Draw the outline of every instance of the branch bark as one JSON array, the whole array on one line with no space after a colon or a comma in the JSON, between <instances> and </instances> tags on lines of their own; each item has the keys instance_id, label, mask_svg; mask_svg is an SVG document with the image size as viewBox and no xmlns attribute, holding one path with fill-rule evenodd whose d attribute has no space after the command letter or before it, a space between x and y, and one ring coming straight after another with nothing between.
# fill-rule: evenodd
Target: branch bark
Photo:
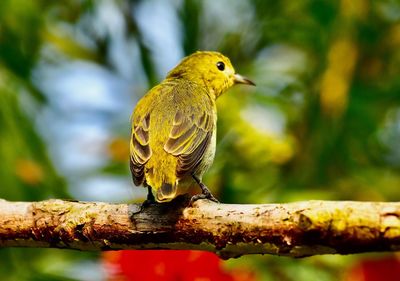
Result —
<instances>
[{"instance_id":1,"label":"branch bark","mask_svg":"<svg viewBox=\"0 0 400 281\"><path fill-rule=\"evenodd\" d=\"M376 251L400 251L400 202L392 203L337 201L311 201L280 204L246 205L218 204L205 200L198 200L190 207L186 198L181 198L170 203L152 205L139 212L139 205L111 204L96 202L75 202L59 200L50 200L38 202L10 202L0 199L0 247L47 247L86 250L135 249L194 249L212 251L224 258L236 257L247 254L269 254L300 257L322 254L346 254Z\"/></svg>"}]
</instances>

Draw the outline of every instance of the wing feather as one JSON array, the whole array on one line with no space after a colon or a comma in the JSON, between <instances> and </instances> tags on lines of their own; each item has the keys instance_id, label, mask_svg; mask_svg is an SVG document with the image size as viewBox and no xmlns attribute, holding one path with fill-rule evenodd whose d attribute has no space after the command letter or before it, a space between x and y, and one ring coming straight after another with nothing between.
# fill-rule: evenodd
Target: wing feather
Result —
<instances>
[{"instance_id":1,"label":"wing feather","mask_svg":"<svg viewBox=\"0 0 400 281\"><path fill-rule=\"evenodd\" d=\"M148 114L143 117L144 118L139 117L134 120L132 131L130 149L131 154L130 161L130 167L133 179L135 185L139 185L143 184L145 180L144 173L144 166L150 158L152 154L151 149L149 145L149 133L150 115Z\"/></svg>"},{"instance_id":2,"label":"wing feather","mask_svg":"<svg viewBox=\"0 0 400 281\"><path fill-rule=\"evenodd\" d=\"M178 164L176 170L177 177L180 178L195 171L196 168L200 163L211 140L214 124L213 119L211 114L203 110L198 114L189 113L200 109L198 108L190 108L184 111L180 110L179 109L175 115L173 124L168 138L164 146L165 151L177 157L178 157Z\"/></svg>"}]
</instances>

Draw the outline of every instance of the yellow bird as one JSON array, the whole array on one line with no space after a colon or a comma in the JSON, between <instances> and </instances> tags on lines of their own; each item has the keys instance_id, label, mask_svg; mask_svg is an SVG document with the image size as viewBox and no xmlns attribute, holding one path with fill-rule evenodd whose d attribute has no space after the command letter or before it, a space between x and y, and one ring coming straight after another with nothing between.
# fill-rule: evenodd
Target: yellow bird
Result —
<instances>
[{"instance_id":1,"label":"yellow bird","mask_svg":"<svg viewBox=\"0 0 400 281\"><path fill-rule=\"evenodd\" d=\"M192 199L206 198L218 202L202 182L202 177L211 165L214 158L216 146L216 124L217 118L216 99L229 88L235 84L244 84L255 85L252 81L236 73L229 59L218 52L204 51L198 51L182 60L174 69L170 71L164 81L152 88L137 104L131 119L132 125L130 147L130 168L135 185L148 187L148 201L169 202L178 195L187 193L189 188L197 183L202 190L202 194L196 195Z\"/></svg>"}]
</instances>

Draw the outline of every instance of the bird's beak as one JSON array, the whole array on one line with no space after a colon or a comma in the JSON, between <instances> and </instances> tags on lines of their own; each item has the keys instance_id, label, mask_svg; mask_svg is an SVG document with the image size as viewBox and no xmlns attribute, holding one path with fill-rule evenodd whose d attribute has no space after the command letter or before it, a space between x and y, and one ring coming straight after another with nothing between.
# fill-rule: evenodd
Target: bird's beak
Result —
<instances>
[{"instance_id":1,"label":"bird's beak","mask_svg":"<svg viewBox=\"0 0 400 281\"><path fill-rule=\"evenodd\" d=\"M235 84L245 84L249 85L256 86L256 84L247 78L238 74L234 74L234 80Z\"/></svg>"}]
</instances>

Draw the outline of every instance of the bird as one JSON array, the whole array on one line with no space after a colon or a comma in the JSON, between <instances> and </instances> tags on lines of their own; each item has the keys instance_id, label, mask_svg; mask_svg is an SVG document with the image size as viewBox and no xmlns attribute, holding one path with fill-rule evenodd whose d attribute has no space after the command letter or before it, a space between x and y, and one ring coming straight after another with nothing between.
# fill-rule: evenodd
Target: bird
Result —
<instances>
[{"instance_id":1,"label":"bird","mask_svg":"<svg viewBox=\"0 0 400 281\"><path fill-rule=\"evenodd\" d=\"M193 195L192 200L207 199L218 202L202 181L203 174L209 169L213 162L216 148L216 131L217 113L216 100L227 90L235 84L256 85L252 81L236 72L229 58L218 52L212 51L197 51L181 60L177 66L170 71L162 82L151 89L138 101L131 117L130 168L134 184L148 188L148 193L146 201L160 203L170 202L179 195L188 193L190 188L197 185L201 188L201 194Z\"/></svg>"}]
</instances>

